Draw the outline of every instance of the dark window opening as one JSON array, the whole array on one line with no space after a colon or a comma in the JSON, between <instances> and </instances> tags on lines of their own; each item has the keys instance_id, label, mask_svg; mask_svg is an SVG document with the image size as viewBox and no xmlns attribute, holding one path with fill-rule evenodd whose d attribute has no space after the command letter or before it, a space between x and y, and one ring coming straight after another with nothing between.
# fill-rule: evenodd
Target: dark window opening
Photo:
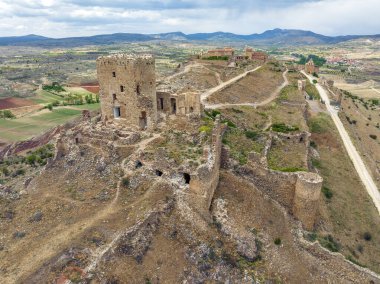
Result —
<instances>
[{"instance_id":1,"label":"dark window opening","mask_svg":"<svg viewBox=\"0 0 380 284\"><path fill-rule=\"evenodd\" d=\"M142 167L143 165L141 161L137 161L135 164L135 168L137 169Z\"/></svg>"},{"instance_id":2,"label":"dark window opening","mask_svg":"<svg viewBox=\"0 0 380 284\"><path fill-rule=\"evenodd\" d=\"M193 113L194 110L193 107L190 107L190 113Z\"/></svg>"},{"instance_id":3,"label":"dark window opening","mask_svg":"<svg viewBox=\"0 0 380 284\"><path fill-rule=\"evenodd\" d=\"M171 112L172 114L176 114L176 100L175 98L171 98L170 100L171 104Z\"/></svg>"},{"instance_id":4,"label":"dark window opening","mask_svg":"<svg viewBox=\"0 0 380 284\"><path fill-rule=\"evenodd\" d=\"M140 86L141 85L137 84L136 88L136 92L139 96L140 94Z\"/></svg>"},{"instance_id":5,"label":"dark window opening","mask_svg":"<svg viewBox=\"0 0 380 284\"><path fill-rule=\"evenodd\" d=\"M116 77L116 72L112 72L112 76L115 77Z\"/></svg>"},{"instance_id":6,"label":"dark window opening","mask_svg":"<svg viewBox=\"0 0 380 284\"><path fill-rule=\"evenodd\" d=\"M155 172L157 176L162 176L163 174L163 172L159 170L156 170Z\"/></svg>"},{"instance_id":7,"label":"dark window opening","mask_svg":"<svg viewBox=\"0 0 380 284\"><path fill-rule=\"evenodd\" d=\"M160 98L160 105L162 111L164 108L164 99L162 98Z\"/></svg>"},{"instance_id":8,"label":"dark window opening","mask_svg":"<svg viewBox=\"0 0 380 284\"><path fill-rule=\"evenodd\" d=\"M183 173L183 177L184 177L186 185L187 184L189 184L191 179L190 174L186 173Z\"/></svg>"},{"instance_id":9,"label":"dark window opening","mask_svg":"<svg viewBox=\"0 0 380 284\"><path fill-rule=\"evenodd\" d=\"M116 94L113 94L112 96L114 101L115 100L117 99Z\"/></svg>"},{"instance_id":10,"label":"dark window opening","mask_svg":"<svg viewBox=\"0 0 380 284\"><path fill-rule=\"evenodd\" d=\"M300 137L299 141L300 143L303 142L304 138L303 140L303 137Z\"/></svg>"},{"instance_id":11,"label":"dark window opening","mask_svg":"<svg viewBox=\"0 0 380 284\"><path fill-rule=\"evenodd\" d=\"M145 129L147 126L147 115L145 111L143 111L142 110L141 115L139 118L140 127L141 129Z\"/></svg>"},{"instance_id":12,"label":"dark window opening","mask_svg":"<svg viewBox=\"0 0 380 284\"><path fill-rule=\"evenodd\" d=\"M124 86L121 85L120 87L120 91L123 92L124 92Z\"/></svg>"},{"instance_id":13,"label":"dark window opening","mask_svg":"<svg viewBox=\"0 0 380 284\"><path fill-rule=\"evenodd\" d=\"M79 138L77 136L75 139L75 143L78 144L79 142Z\"/></svg>"}]
</instances>

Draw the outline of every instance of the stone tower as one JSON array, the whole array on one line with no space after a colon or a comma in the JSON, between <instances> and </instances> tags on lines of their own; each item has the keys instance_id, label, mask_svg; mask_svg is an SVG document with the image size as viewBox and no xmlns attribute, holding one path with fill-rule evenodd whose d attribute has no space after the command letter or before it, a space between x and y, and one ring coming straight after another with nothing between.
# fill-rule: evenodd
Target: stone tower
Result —
<instances>
[{"instance_id":1,"label":"stone tower","mask_svg":"<svg viewBox=\"0 0 380 284\"><path fill-rule=\"evenodd\" d=\"M121 122L125 122L125 126L134 126L143 129L151 129L155 126L157 118L156 86L155 75L155 60L153 56L149 55L140 55L118 54L116 55L104 56L97 58L97 74L100 88L99 95L100 93L101 112L103 120L117 119Z\"/></svg>"}]
</instances>

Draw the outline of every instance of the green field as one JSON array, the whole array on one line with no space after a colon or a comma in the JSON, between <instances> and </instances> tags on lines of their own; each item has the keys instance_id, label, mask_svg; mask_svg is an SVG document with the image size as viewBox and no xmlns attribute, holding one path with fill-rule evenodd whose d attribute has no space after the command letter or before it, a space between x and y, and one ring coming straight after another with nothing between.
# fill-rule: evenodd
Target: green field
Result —
<instances>
[{"instance_id":1,"label":"green field","mask_svg":"<svg viewBox=\"0 0 380 284\"><path fill-rule=\"evenodd\" d=\"M49 129L56 126L67 122L81 115L81 109L95 109L95 107L99 107L99 104L95 104L91 105L87 105L79 106L80 108L76 109L60 108L54 109L50 112L43 111L39 114L36 114L32 116L24 117L18 119L8 120L0 120L0 140L6 142L12 142L27 139L40 134Z\"/></svg>"},{"instance_id":2,"label":"green field","mask_svg":"<svg viewBox=\"0 0 380 284\"><path fill-rule=\"evenodd\" d=\"M46 91L42 90L38 90L36 93L36 96L31 98L32 101L38 104L46 104L51 103L58 100L59 101L63 99L62 97L58 96Z\"/></svg>"}]
</instances>

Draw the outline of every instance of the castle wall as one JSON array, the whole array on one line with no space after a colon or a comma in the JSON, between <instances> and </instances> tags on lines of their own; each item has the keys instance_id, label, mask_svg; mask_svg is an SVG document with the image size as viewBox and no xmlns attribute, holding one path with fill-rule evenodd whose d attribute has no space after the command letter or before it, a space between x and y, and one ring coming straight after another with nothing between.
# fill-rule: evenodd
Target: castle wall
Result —
<instances>
[{"instance_id":1,"label":"castle wall","mask_svg":"<svg viewBox=\"0 0 380 284\"><path fill-rule=\"evenodd\" d=\"M153 128L157 119L157 112L155 66L155 60L153 56L146 55L142 56L135 56L123 54L121 55L114 55L97 58L97 71L100 90L101 111L103 120L113 119L117 118L124 121L127 126L131 125L140 128ZM119 108L120 110L120 118L117 110L114 110Z\"/></svg>"},{"instance_id":2,"label":"castle wall","mask_svg":"<svg viewBox=\"0 0 380 284\"><path fill-rule=\"evenodd\" d=\"M190 201L194 207L200 211L204 212L208 211L216 188L217 188L219 181L219 174L221 161L222 141L222 135L223 129L220 120L220 116L216 120L211 139L211 147L205 151L208 160L206 164L202 165L197 169L197 173L191 176L189 188Z\"/></svg>"},{"instance_id":3,"label":"castle wall","mask_svg":"<svg viewBox=\"0 0 380 284\"><path fill-rule=\"evenodd\" d=\"M201 95L198 93L191 92L179 94L180 95L163 92L157 92L157 107L159 111L170 114L183 115L192 114L201 115L203 110L203 106L201 103ZM173 107L173 103L175 103L175 108Z\"/></svg>"},{"instance_id":4,"label":"castle wall","mask_svg":"<svg viewBox=\"0 0 380 284\"><path fill-rule=\"evenodd\" d=\"M185 93L178 95L178 114L183 115L194 113L193 114L201 115L203 108L201 102L201 94L199 93L195 93L191 92L189 93Z\"/></svg>"},{"instance_id":5,"label":"castle wall","mask_svg":"<svg viewBox=\"0 0 380 284\"><path fill-rule=\"evenodd\" d=\"M306 229L312 230L315 222L318 208L321 190L322 184L323 179L318 174L309 172L298 172L297 175L297 181L295 186L295 190L293 206L293 213L303 224Z\"/></svg>"}]
</instances>

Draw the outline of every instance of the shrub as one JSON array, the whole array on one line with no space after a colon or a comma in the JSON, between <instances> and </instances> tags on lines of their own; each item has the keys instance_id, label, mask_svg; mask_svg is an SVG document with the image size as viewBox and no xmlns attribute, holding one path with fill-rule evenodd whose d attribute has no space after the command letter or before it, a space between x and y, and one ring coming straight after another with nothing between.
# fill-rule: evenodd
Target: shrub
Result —
<instances>
[{"instance_id":1,"label":"shrub","mask_svg":"<svg viewBox=\"0 0 380 284\"><path fill-rule=\"evenodd\" d=\"M333 252L338 252L340 248L340 247L339 243L336 242L330 234L319 239L320 244L327 249Z\"/></svg>"},{"instance_id":2,"label":"shrub","mask_svg":"<svg viewBox=\"0 0 380 284\"><path fill-rule=\"evenodd\" d=\"M317 145L315 141L310 141L310 146L316 149L317 147Z\"/></svg>"},{"instance_id":3,"label":"shrub","mask_svg":"<svg viewBox=\"0 0 380 284\"><path fill-rule=\"evenodd\" d=\"M372 239L372 235L368 232L365 232L363 235L364 240L369 241L373 240Z\"/></svg>"},{"instance_id":4,"label":"shrub","mask_svg":"<svg viewBox=\"0 0 380 284\"><path fill-rule=\"evenodd\" d=\"M327 199L331 199L333 197L333 193L328 187L324 186L322 188L322 192Z\"/></svg>"},{"instance_id":5,"label":"shrub","mask_svg":"<svg viewBox=\"0 0 380 284\"><path fill-rule=\"evenodd\" d=\"M53 105L52 104L48 104L47 107L51 112L53 109Z\"/></svg>"},{"instance_id":6,"label":"shrub","mask_svg":"<svg viewBox=\"0 0 380 284\"><path fill-rule=\"evenodd\" d=\"M276 245L281 245L282 241L281 242L281 238L275 238L274 243Z\"/></svg>"},{"instance_id":7,"label":"shrub","mask_svg":"<svg viewBox=\"0 0 380 284\"><path fill-rule=\"evenodd\" d=\"M17 169L13 174L14 177L21 175L24 175L25 174L25 170L21 168L19 169Z\"/></svg>"},{"instance_id":8,"label":"shrub","mask_svg":"<svg viewBox=\"0 0 380 284\"><path fill-rule=\"evenodd\" d=\"M122 177L122 182L121 182L123 186L124 187L128 187L130 183L129 178L124 177L123 179Z\"/></svg>"},{"instance_id":9,"label":"shrub","mask_svg":"<svg viewBox=\"0 0 380 284\"><path fill-rule=\"evenodd\" d=\"M312 82L314 83L312 84L317 84L318 81L314 79Z\"/></svg>"},{"instance_id":10,"label":"shrub","mask_svg":"<svg viewBox=\"0 0 380 284\"><path fill-rule=\"evenodd\" d=\"M26 158L26 162L31 165L35 165L35 164L37 160L37 156L34 154L30 154L32 155L28 155Z\"/></svg>"},{"instance_id":11,"label":"shrub","mask_svg":"<svg viewBox=\"0 0 380 284\"><path fill-rule=\"evenodd\" d=\"M317 240L317 234L313 232L314 233L308 233L306 236L307 239L311 242L313 242Z\"/></svg>"},{"instance_id":12,"label":"shrub","mask_svg":"<svg viewBox=\"0 0 380 284\"><path fill-rule=\"evenodd\" d=\"M7 119L14 119L15 117L15 115L9 110L3 110L5 111L0 111L0 118Z\"/></svg>"},{"instance_id":13,"label":"shrub","mask_svg":"<svg viewBox=\"0 0 380 284\"><path fill-rule=\"evenodd\" d=\"M249 130L248 130L246 131L245 132L245 136L250 139L255 140L258 138L259 134L257 132Z\"/></svg>"},{"instance_id":14,"label":"shrub","mask_svg":"<svg viewBox=\"0 0 380 284\"><path fill-rule=\"evenodd\" d=\"M205 125L204 125L199 128L199 132L204 132L210 134L212 131L212 127Z\"/></svg>"},{"instance_id":15,"label":"shrub","mask_svg":"<svg viewBox=\"0 0 380 284\"><path fill-rule=\"evenodd\" d=\"M286 133L296 131L300 129L296 126L293 126L287 125L284 123L275 123L277 124L272 124L271 129L276 132Z\"/></svg>"},{"instance_id":16,"label":"shrub","mask_svg":"<svg viewBox=\"0 0 380 284\"><path fill-rule=\"evenodd\" d=\"M8 168L6 167L2 167L1 169L1 173L2 172L4 176L9 176L10 172Z\"/></svg>"}]
</instances>

